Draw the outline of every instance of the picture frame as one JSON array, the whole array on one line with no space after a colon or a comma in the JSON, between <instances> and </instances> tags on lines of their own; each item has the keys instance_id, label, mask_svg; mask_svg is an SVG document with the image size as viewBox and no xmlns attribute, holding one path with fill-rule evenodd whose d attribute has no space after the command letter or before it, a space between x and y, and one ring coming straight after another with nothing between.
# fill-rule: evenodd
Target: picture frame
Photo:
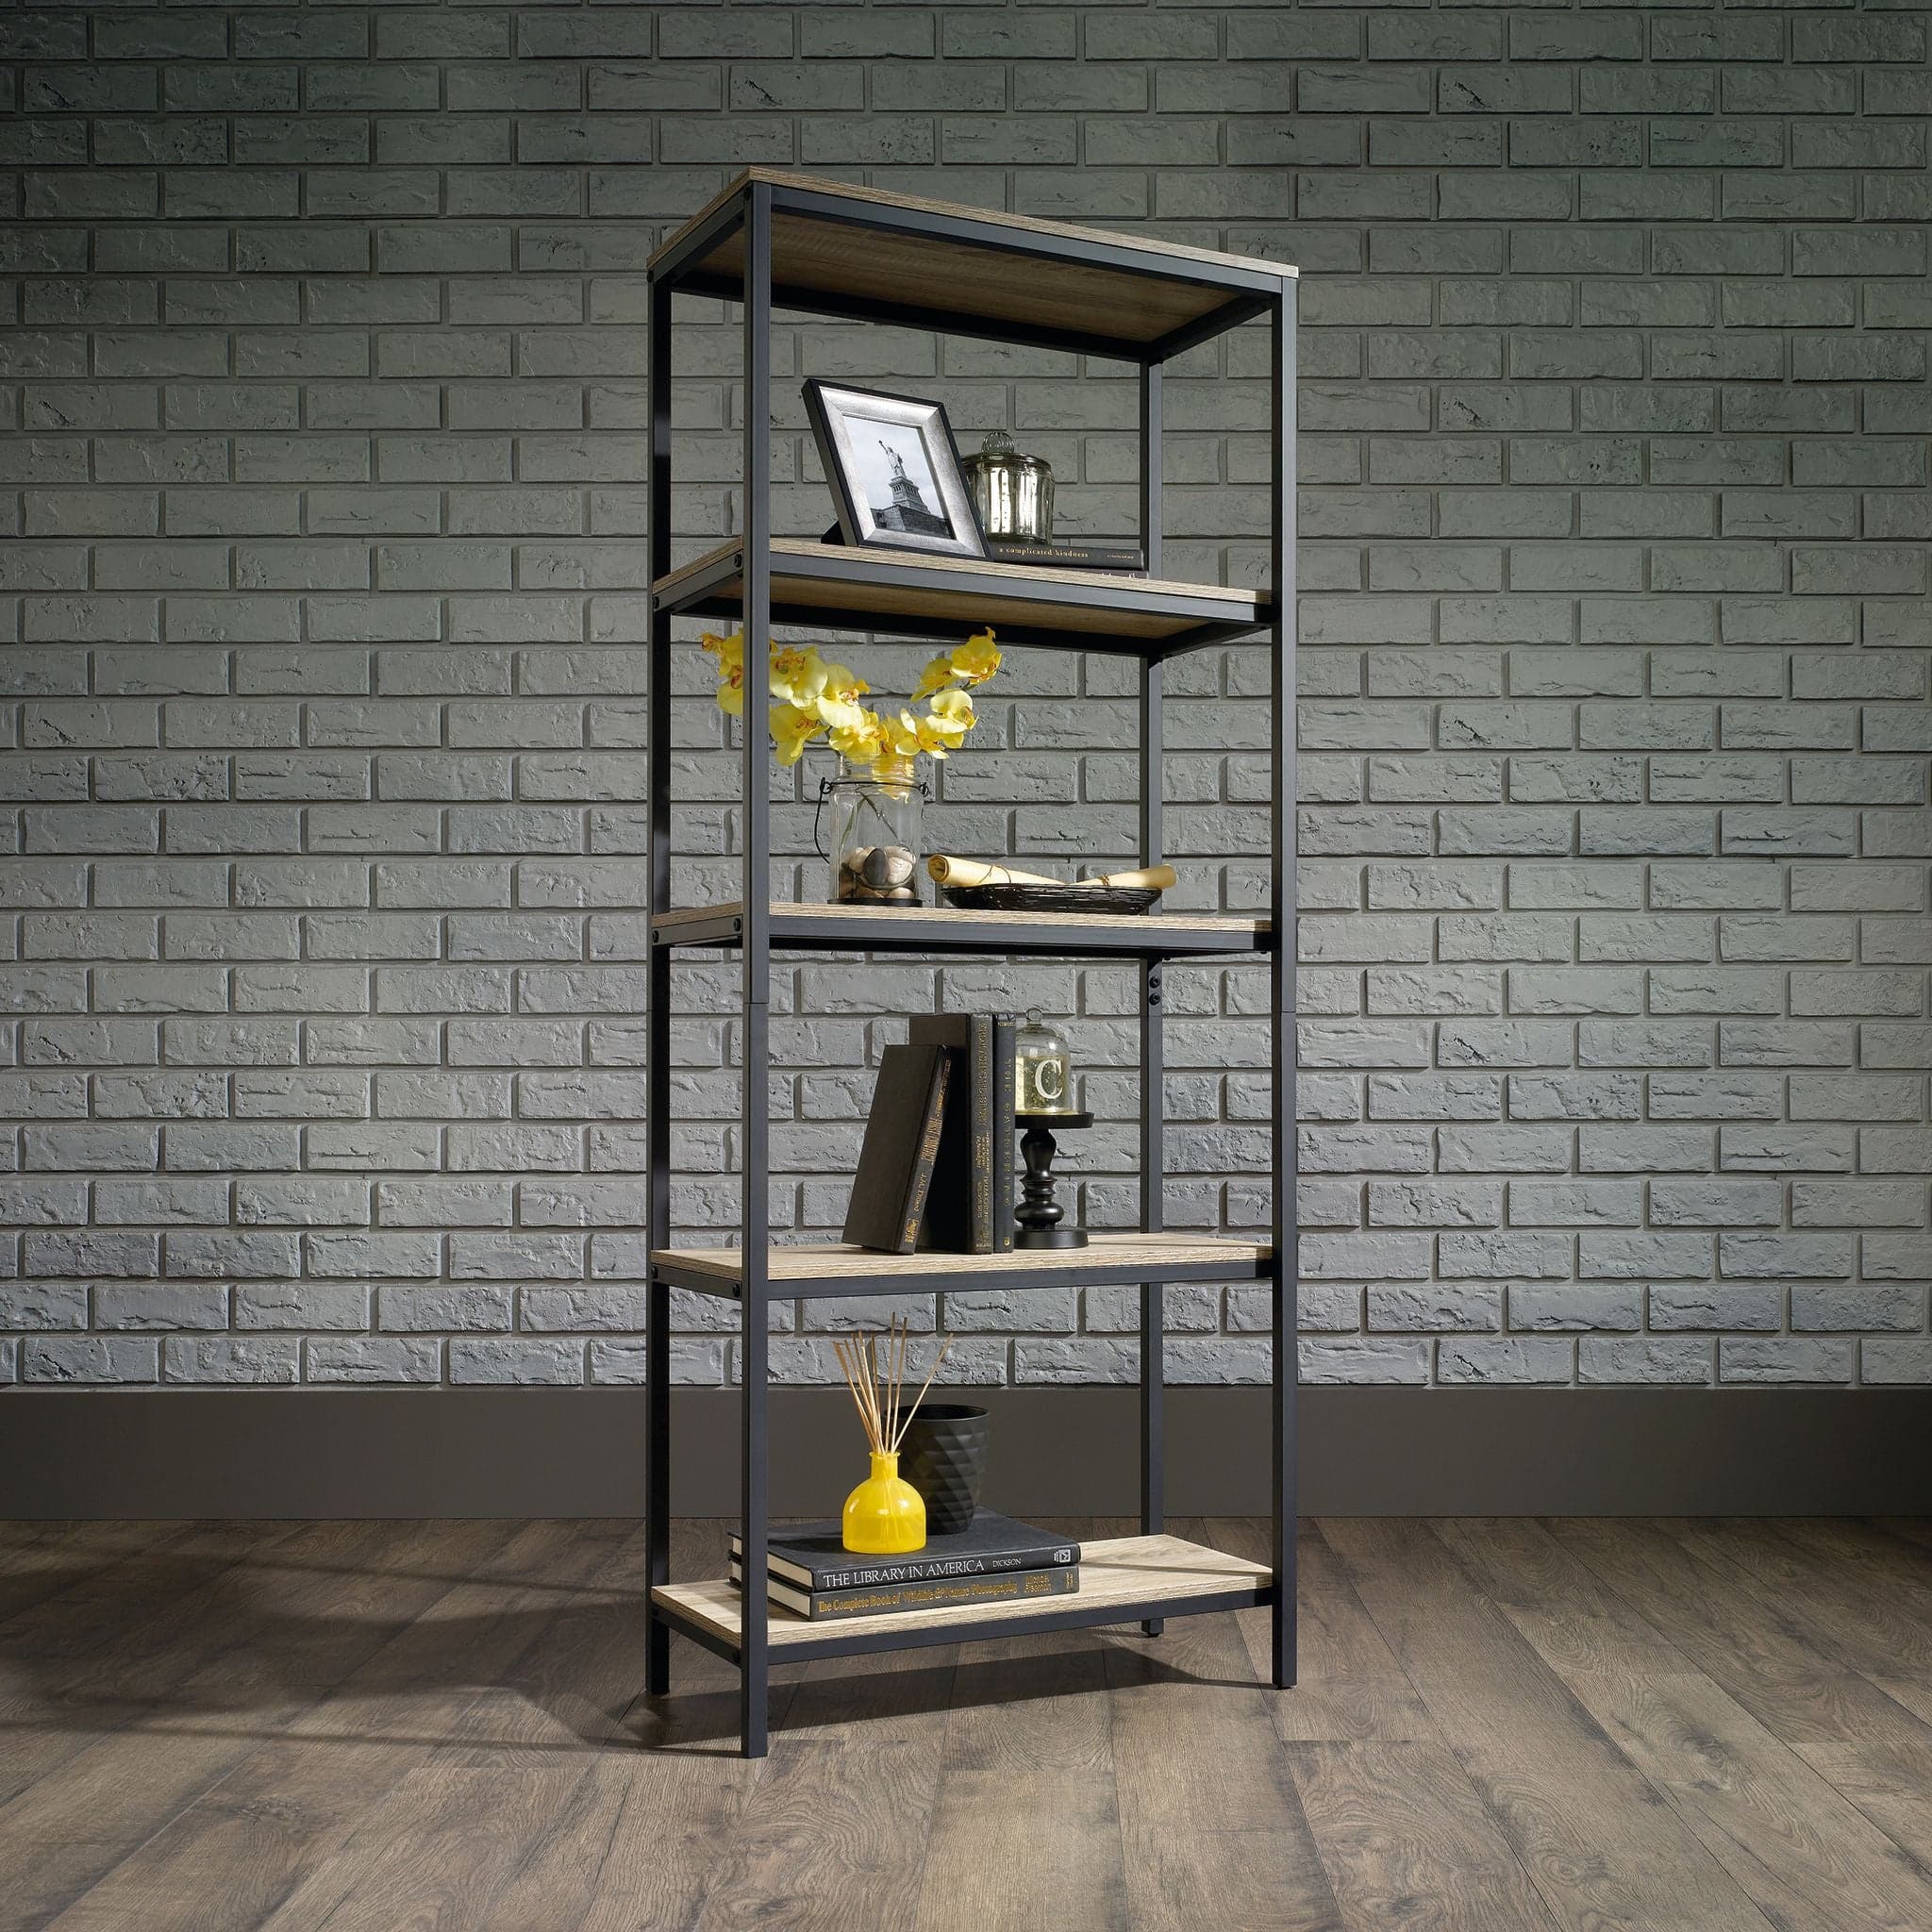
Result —
<instances>
[{"instance_id":1,"label":"picture frame","mask_svg":"<svg viewBox=\"0 0 1932 1932\"><path fill-rule=\"evenodd\" d=\"M940 402L810 378L802 385L808 412L837 507L839 529L847 544L984 559L989 554L975 506L943 406Z\"/></svg>"}]
</instances>

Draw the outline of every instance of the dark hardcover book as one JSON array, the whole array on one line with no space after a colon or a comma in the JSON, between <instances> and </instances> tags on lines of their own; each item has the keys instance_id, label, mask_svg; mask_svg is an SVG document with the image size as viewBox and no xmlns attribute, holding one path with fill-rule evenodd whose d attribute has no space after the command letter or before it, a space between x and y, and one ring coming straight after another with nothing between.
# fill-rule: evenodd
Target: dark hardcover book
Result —
<instances>
[{"instance_id":1,"label":"dark hardcover book","mask_svg":"<svg viewBox=\"0 0 1932 1932\"><path fill-rule=\"evenodd\" d=\"M1145 575L1147 567L1144 550L1134 544L1097 542L1089 543L989 537L988 553L995 559L1031 566L1100 571L1117 574Z\"/></svg>"},{"instance_id":2,"label":"dark hardcover book","mask_svg":"<svg viewBox=\"0 0 1932 1932\"><path fill-rule=\"evenodd\" d=\"M966 1044L924 1039L915 1031L911 1043L940 1045L948 1057L949 1067L941 1129L916 1246L922 1250L956 1253L974 1252L972 1106L970 1055Z\"/></svg>"},{"instance_id":3,"label":"dark hardcover book","mask_svg":"<svg viewBox=\"0 0 1932 1932\"><path fill-rule=\"evenodd\" d=\"M992 1015L941 1014L913 1016L908 1033L912 1043L943 1045L956 1056L948 1093L946 1121L920 1245L949 1252L996 1253L992 1167L995 1097L992 1088Z\"/></svg>"},{"instance_id":4,"label":"dark hardcover book","mask_svg":"<svg viewBox=\"0 0 1932 1932\"><path fill-rule=\"evenodd\" d=\"M1017 1020L1011 1014L994 1015L992 1044L993 1138L992 1146L993 1232L995 1252L1008 1252L1014 1249L1017 1080L1016 1051Z\"/></svg>"},{"instance_id":5,"label":"dark hardcover book","mask_svg":"<svg viewBox=\"0 0 1932 1932\"><path fill-rule=\"evenodd\" d=\"M811 1592L1070 1567L1080 1562L1079 1543L982 1508L966 1530L930 1537L921 1550L898 1557L860 1556L843 1548L841 1524L826 1521L785 1528L769 1537L768 1568L773 1578ZM740 1534L733 1530L728 1543L734 1563L742 1554Z\"/></svg>"},{"instance_id":6,"label":"dark hardcover book","mask_svg":"<svg viewBox=\"0 0 1932 1932\"><path fill-rule=\"evenodd\" d=\"M893 1045L884 1049L843 1230L845 1242L882 1251L909 1254L914 1251L939 1150L952 1057L947 1050L930 1045Z\"/></svg>"},{"instance_id":7,"label":"dark hardcover book","mask_svg":"<svg viewBox=\"0 0 1932 1932\"><path fill-rule=\"evenodd\" d=\"M927 1581L857 1587L832 1591L809 1591L768 1578L769 1601L810 1622L918 1610L966 1610L989 1604L1041 1599L1075 1593L1079 1586L1078 1566L993 1574L976 1574ZM728 1577L733 1587L742 1591L741 1567L734 1557Z\"/></svg>"},{"instance_id":8,"label":"dark hardcover book","mask_svg":"<svg viewBox=\"0 0 1932 1932\"><path fill-rule=\"evenodd\" d=\"M991 537L986 540L989 558L1028 566L1091 570L1128 575L1146 576L1147 565L1144 548L1128 542L1056 542L1050 540ZM841 526L836 523L821 534L822 544L843 545L848 541Z\"/></svg>"}]
</instances>

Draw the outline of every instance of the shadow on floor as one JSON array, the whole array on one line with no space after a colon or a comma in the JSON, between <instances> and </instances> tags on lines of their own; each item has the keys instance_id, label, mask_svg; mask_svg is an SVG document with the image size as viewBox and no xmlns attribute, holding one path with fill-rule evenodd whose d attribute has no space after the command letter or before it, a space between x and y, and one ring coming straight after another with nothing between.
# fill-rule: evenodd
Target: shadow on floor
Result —
<instances>
[{"instance_id":1,"label":"shadow on floor","mask_svg":"<svg viewBox=\"0 0 1932 1932\"><path fill-rule=\"evenodd\" d=\"M1253 1692L1256 1679L1211 1677L1173 1665L1156 1653L1159 1640L1095 1629L1074 1634L1003 1641L1001 1657L979 1661L965 1645L963 1656L882 1671L873 1657L829 1659L814 1667L789 1665L773 1672L771 1736L835 1729L850 1723L1100 1693L1109 1689L1173 1682ZM736 1754L741 1719L736 1682L678 1691L678 1664L691 1653L674 1644L671 1694L663 1698L640 1698L626 1716L625 1728L643 1748L666 1754ZM808 1684L797 1682L808 1667L814 1672Z\"/></svg>"},{"instance_id":2,"label":"shadow on floor","mask_svg":"<svg viewBox=\"0 0 1932 1932\"><path fill-rule=\"evenodd\" d=\"M344 1579L366 1578L351 1608L327 1615L276 1609L276 1573L316 1568L263 1551L259 1559L155 1554L115 1564L112 1579L87 1566L42 1574L41 1597L0 1629L12 1714L0 1719L0 1734L112 1731L264 1739L279 1736L300 1711L304 1741L546 1754L621 1750L692 1753L736 1750L740 1702L731 1668L678 1638L673 1644L673 1693L660 1700L642 1696L643 1644L640 1588L606 1582L579 1587L480 1572L448 1580L504 1594L506 1607L447 1616L419 1600L422 1576L405 1567L326 1565ZM892 1716L1101 1690L1112 1652L1116 1680L1244 1684L1202 1676L1167 1663L1155 1641L1127 1631L1068 1633L1008 1642L998 1660L855 1657L774 1667L773 1732L841 1724L859 1715ZM536 1607L508 1607L535 1586L548 1599ZM502 1724L485 1706L507 1699ZM417 1602L397 1603L413 1580Z\"/></svg>"}]
</instances>

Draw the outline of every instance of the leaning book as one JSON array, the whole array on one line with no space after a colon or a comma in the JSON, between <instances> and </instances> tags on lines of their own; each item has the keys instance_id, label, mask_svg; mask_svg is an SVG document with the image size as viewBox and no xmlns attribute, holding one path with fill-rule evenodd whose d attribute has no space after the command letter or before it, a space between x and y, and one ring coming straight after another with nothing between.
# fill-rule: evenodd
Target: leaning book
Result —
<instances>
[{"instance_id":1,"label":"leaning book","mask_svg":"<svg viewBox=\"0 0 1932 1932\"><path fill-rule=\"evenodd\" d=\"M768 1539L768 1568L771 1578L802 1591L817 1592L1072 1567L1080 1561L1080 1544L983 1508L964 1531L930 1537L920 1551L893 1557L858 1557L844 1549L840 1523L817 1523L781 1529ZM742 1557L740 1534L732 1532L729 1548L734 1564Z\"/></svg>"},{"instance_id":2,"label":"leaning book","mask_svg":"<svg viewBox=\"0 0 1932 1932\"><path fill-rule=\"evenodd\" d=\"M993 1574L971 1574L935 1580L809 1591L773 1578L768 1579L768 1600L811 1622L922 1610L965 1610L991 1604L1047 1599L1077 1592L1079 1569L1074 1565ZM742 1590L741 1566L735 1557L728 1571L732 1587Z\"/></svg>"}]
</instances>

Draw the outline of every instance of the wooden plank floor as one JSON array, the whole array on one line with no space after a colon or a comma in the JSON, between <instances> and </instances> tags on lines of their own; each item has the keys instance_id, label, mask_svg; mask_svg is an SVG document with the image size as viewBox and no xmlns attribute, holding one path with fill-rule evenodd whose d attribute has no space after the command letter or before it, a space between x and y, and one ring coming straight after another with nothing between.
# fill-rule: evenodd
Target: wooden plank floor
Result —
<instances>
[{"instance_id":1,"label":"wooden plank floor","mask_svg":"<svg viewBox=\"0 0 1932 1932\"><path fill-rule=\"evenodd\" d=\"M775 1669L770 1757L737 1757L735 1682L725 1665L678 1641L670 1699L639 1696L641 1553L634 1524L613 1523L0 1524L0 1930L370 1932L653 1932L781 1924L791 1932L998 1932L1007 1927L1322 1932L1924 1932L1932 1927L1932 1530L1918 1521L1506 1521L1312 1522L1302 1526L1303 1687L1265 1689L1266 1611L1174 1621L1162 1637L1079 1631ZM1174 1533L1248 1556L1266 1551L1261 1524L1177 1520ZM721 1566L723 1526L685 1524L675 1538L675 1574ZM1091 1537L1129 1525L1065 1524Z\"/></svg>"}]
</instances>

